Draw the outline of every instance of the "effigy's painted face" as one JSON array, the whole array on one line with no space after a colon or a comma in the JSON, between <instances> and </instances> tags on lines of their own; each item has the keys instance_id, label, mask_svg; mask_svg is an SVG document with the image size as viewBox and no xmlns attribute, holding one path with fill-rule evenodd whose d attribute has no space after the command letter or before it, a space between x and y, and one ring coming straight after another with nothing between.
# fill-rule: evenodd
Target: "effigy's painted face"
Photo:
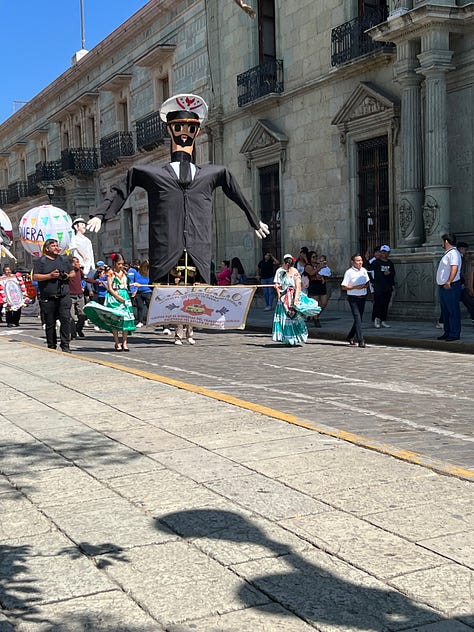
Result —
<instances>
[{"instance_id":1,"label":"effigy's painted face","mask_svg":"<svg viewBox=\"0 0 474 632\"><path fill-rule=\"evenodd\" d=\"M200 126L198 121L173 121L167 124L172 143L172 152L177 151L183 151L192 154L194 143L200 131Z\"/></svg>"}]
</instances>

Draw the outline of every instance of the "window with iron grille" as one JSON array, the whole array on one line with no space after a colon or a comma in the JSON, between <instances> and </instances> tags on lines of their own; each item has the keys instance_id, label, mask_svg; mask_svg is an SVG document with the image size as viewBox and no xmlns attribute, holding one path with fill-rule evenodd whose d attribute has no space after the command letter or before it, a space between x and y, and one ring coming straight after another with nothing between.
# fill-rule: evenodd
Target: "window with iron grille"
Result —
<instances>
[{"instance_id":1,"label":"window with iron grille","mask_svg":"<svg viewBox=\"0 0 474 632\"><path fill-rule=\"evenodd\" d=\"M363 255L368 250L371 254L376 246L390 242L389 203L389 175L388 152L388 139L386 135L357 143L358 162L359 237L360 250Z\"/></svg>"}]
</instances>

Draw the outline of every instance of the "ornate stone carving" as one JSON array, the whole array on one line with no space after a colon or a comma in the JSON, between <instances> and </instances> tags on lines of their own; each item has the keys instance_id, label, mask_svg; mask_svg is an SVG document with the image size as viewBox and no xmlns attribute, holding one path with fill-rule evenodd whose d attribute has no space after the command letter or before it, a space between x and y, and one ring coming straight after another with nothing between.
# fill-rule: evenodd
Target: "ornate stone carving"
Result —
<instances>
[{"instance_id":1,"label":"ornate stone carving","mask_svg":"<svg viewBox=\"0 0 474 632\"><path fill-rule=\"evenodd\" d=\"M423 218L425 230L427 234L432 234L439 220L439 213L440 211L438 203L435 198L428 194L425 199L425 203L423 207Z\"/></svg>"},{"instance_id":2,"label":"ornate stone carving","mask_svg":"<svg viewBox=\"0 0 474 632\"><path fill-rule=\"evenodd\" d=\"M401 236L405 238L413 232L415 221L415 210L410 202L406 199L402 199L399 206L399 224L400 232Z\"/></svg>"},{"instance_id":3,"label":"ornate stone carving","mask_svg":"<svg viewBox=\"0 0 474 632\"><path fill-rule=\"evenodd\" d=\"M410 263L405 266L399 266L397 269L397 302L406 302L411 304L419 302L431 302L434 298L433 294L434 282L432 266L428 263Z\"/></svg>"},{"instance_id":4,"label":"ornate stone carving","mask_svg":"<svg viewBox=\"0 0 474 632\"><path fill-rule=\"evenodd\" d=\"M257 149L273 145L277 142L276 139L264 130L262 128L262 134L254 139L253 145L250 149L251 151Z\"/></svg>"},{"instance_id":5,"label":"ornate stone carving","mask_svg":"<svg viewBox=\"0 0 474 632\"><path fill-rule=\"evenodd\" d=\"M357 105L347 119L350 120L360 118L384 111L387 109L381 102L372 96L366 96L362 101L362 102Z\"/></svg>"}]
</instances>

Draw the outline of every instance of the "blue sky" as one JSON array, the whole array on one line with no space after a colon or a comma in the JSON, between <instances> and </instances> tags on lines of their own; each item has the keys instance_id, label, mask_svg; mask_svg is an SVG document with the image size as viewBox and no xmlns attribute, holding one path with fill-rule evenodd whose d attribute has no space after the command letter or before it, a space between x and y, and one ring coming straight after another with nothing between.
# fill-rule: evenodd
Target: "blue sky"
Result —
<instances>
[{"instance_id":1,"label":"blue sky","mask_svg":"<svg viewBox=\"0 0 474 632\"><path fill-rule=\"evenodd\" d=\"M0 0L0 22L2 34L0 40L0 124L14 113L14 102L28 101L71 66L71 57L81 48L80 0L48 0L41 2L37 0ZM84 0L85 48L90 50L138 10L146 4L146 0Z\"/></svg>"}]
</instances>

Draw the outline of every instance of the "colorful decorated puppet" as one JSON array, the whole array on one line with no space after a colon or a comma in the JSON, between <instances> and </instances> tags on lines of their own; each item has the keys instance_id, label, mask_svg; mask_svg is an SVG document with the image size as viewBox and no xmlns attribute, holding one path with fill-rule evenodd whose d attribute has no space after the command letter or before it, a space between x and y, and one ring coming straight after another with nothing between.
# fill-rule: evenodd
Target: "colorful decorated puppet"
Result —
<instances>
[{"instance_id":1,"label":"colorful decorated puppet","mask_svg":"<svg viewBox=\"0 0 474 632\"><path fill-rule=\"evenodd\" d=\"M89 221L88 229L99 231L102 219L106 220L113 217L123 206L134 189L139 187L147 191L149 208L149 241L150 283L169 282L171 270L186 258L186 264L196 267L198 273L194 279L210 282L212 233L212 203L214 191L220 186L226 196L237 204L243 211L260 239L269 234L267 225L258 220L256 213L243 195L235 179L226 167L210 164L199 166L194 163L194 144L209 109L201 97L190 94L180 94L172 97L164 102L160 110L160 116L167 125L171 140L171 162L164 165L140 165L131 168L121 182L112 187L112 191L97 209L96 216Z\"/></svg>"},{"instance_id":2,"label":"colorful decorated puppet","mask_svg":"<svg viewBox=\"0 0 474 632\"><path fill-rule=\"evenodd\" d=\"M95 268L93 248L91 240L85 236L86 226L86 222L83 218L79 217L72 222L72 227L74 231L74 235L72 236L69 248L70 254L78 258L83 271L86 276L89 274L90 270Z\"/></svg>"}]
</instances>

